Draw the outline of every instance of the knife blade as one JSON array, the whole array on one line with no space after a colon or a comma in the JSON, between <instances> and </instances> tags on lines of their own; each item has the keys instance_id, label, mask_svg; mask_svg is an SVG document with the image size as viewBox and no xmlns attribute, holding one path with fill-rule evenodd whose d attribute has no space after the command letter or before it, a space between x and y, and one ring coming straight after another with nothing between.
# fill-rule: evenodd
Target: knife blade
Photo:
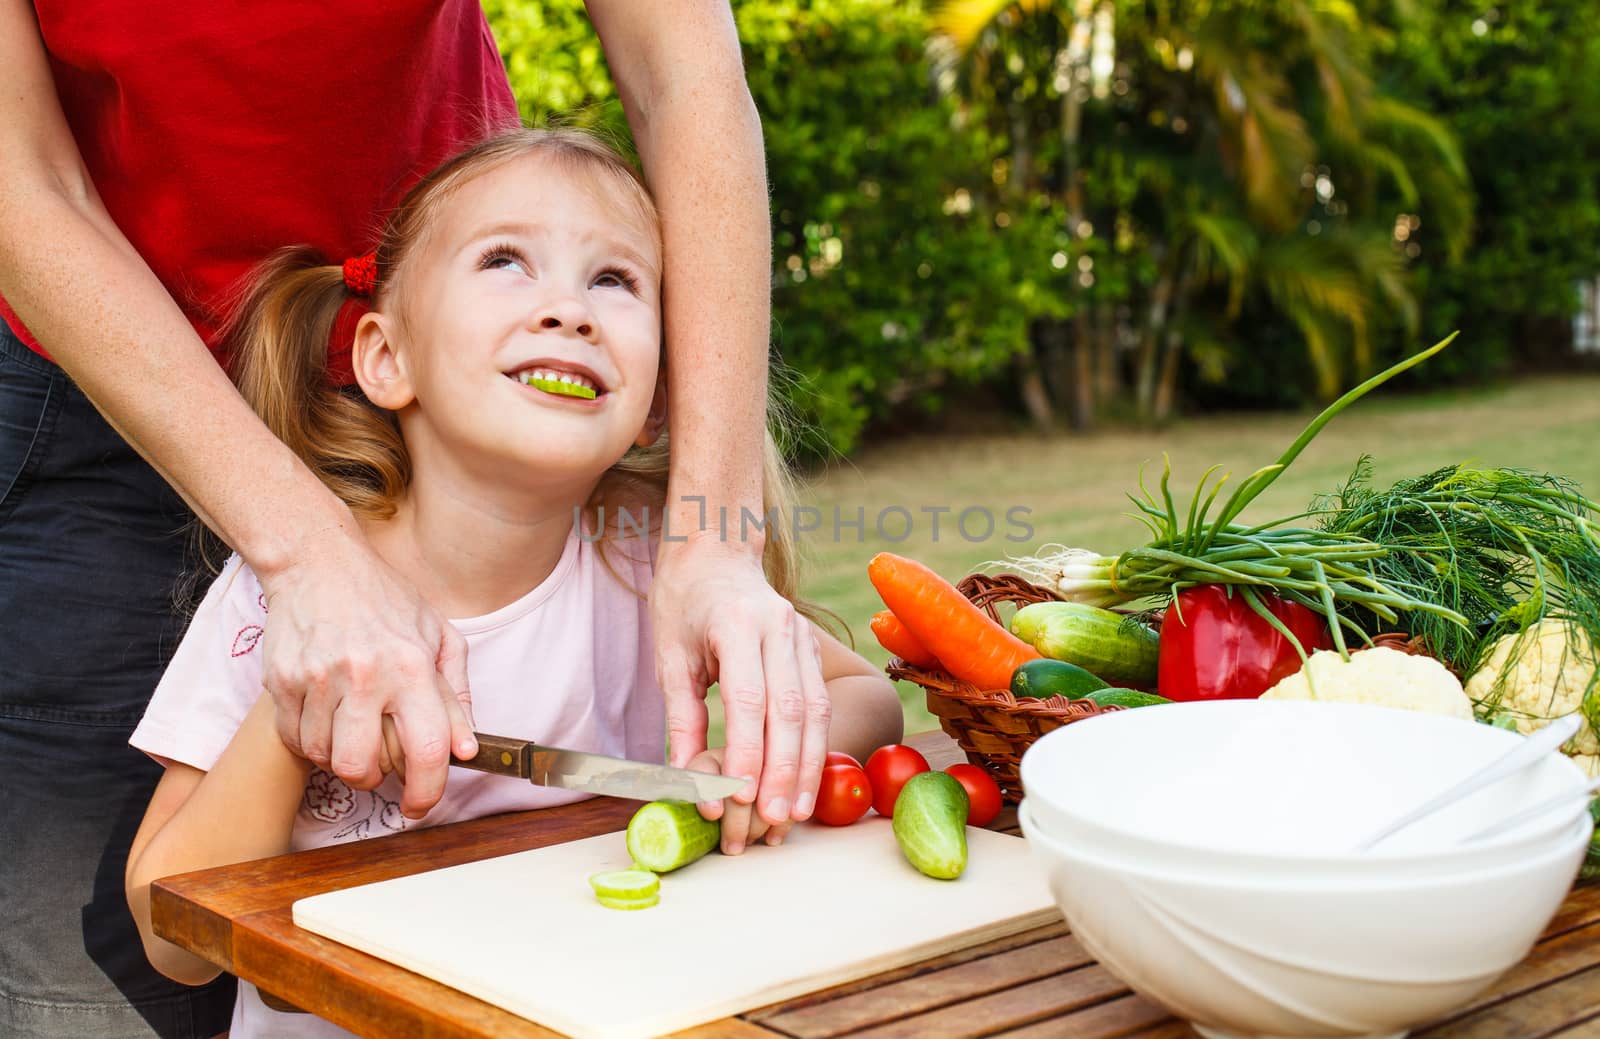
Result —
<instances>
[{"instance_id":1,"label":"knife blade","mask_svg":"<svg viewBox=\"0 0 1600 1039\"><path fill-rule=\"evenodd\" d=\"M525 779L538 785L641 800L679 800L710 803L730 796L745 787L746 779L538 744L532 741L475 732L479 752L471 759L451 758L454 765L485 772Z\"/></svg>"}]
</instances>

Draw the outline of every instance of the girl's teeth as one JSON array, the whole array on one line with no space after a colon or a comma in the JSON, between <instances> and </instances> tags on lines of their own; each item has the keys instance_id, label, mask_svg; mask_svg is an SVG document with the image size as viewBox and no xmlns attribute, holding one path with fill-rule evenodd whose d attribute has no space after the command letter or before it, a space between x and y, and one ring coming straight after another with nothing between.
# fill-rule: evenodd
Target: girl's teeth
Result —
<instances>
[{"instance_id":1,"label":"girl's teeth","mask_svg":"<svg viewBox=\"0 0 1600 1039\"><path fill-rule=\"evenodd\" d=\"M538 379L585 387L592 390L597 389L589 380L571 373L542 369L524 371L521 375L520 381L527 385Z\"/></svg>"}]
</instances>

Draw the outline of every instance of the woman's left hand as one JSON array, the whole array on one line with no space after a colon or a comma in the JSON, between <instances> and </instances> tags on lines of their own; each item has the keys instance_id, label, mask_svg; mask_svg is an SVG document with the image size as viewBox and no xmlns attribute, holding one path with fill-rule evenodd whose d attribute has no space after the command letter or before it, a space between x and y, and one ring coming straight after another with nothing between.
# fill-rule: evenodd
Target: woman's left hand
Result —
<instances>
[{"instance_id":1,"label":"woman's left hand","mask_svg":"<svg viewBox=\"0 0 1600 1039\"><path fill-rule=\"evenodd\" d=\"M758 820L762 828L806 820L813 813L828 743L831 704L821 673L819 647L810 623L770 587L761 570L759 556L740 547L693 535L687 541L663 545L651 592L658 678L664 693L673 765L683 767L706 749L707 711L704 698L710 681L718 681L724 710L727 745L719 764L725 774L759 779L728 800L723 829L724 848L734 853L747 842Z\"/></svg>"}]
</instances>

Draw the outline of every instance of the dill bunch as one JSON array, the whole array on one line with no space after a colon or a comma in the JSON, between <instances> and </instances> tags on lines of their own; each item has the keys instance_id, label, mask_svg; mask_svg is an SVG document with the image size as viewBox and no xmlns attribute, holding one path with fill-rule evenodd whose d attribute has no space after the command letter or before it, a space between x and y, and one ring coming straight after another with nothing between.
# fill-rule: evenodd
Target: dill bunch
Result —
<instances>
[{"instance_id":1,"label":"dill bunch","mask_svg":"<svg viewBox=\"0 0 1600 1039\"><path fill-rule=\"evenodd\" d=\"M1600 507L1567 478L1512 468L1483 469L1456 464L1398 482L1385 490L1371 487L1372 459L1364 455L1343 487L1313 503L1319 529L1328 534L1361 539L1382 546L1383 553L1365 561L1374 579L1410 597L1434 603L1467 620L1467 626L1435 610L1401 611L1394 628L1422 638L1431 651L1467 675L1473 671L1488 646L1501 635L1523 631L1547 617L1561 619L1600 646Z\"/></svg>"}]
</instances>

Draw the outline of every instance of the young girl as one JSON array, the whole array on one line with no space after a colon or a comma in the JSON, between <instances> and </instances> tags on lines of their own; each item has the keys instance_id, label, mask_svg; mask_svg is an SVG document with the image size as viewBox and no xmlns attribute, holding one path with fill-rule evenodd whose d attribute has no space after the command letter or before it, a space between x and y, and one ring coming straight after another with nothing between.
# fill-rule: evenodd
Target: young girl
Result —
<instances>
[{"instance_id":1,"label":"young girl","mask_svg":"<svg viewBox=\"0 0 1600 1039\"><path fill-rule=\"evenodd\" d=\"M639 760L664 761L665 710L655 678L645 598L657 542L614 520L618 507L660 517L667 472L660 302L661 250L655 208L632 168L606 147L578 132L524 130L496 136L449 161L414 188L391 215L374 258L329 268L299 250L268 262L233 328L241 390L270 426L359 515L378 553L449 617L468 642L474 719L481 730ZM260 638L268 605L250 569L235 557L211 586L131 741L167 767L133 844L125 885L150 961L169 978L196 985L217 975L217 967L152 934L148 885L160 876L404 830L398 777L361 792L288 752L277 733L274 703L261 692ZM901 736L901 710L891 683L864 660L813 623L831 715L815 719L830 746L861 756ZM427 825L571 802L587 795L456 769ZM232 1037L345 1035L331 1025L269 1011L252 985L240 984ZM731 800L704 810L723 819L724 851L738 853L748 838L780 843L783 833ZM793 599L793 542L778 522L767 528L767 569L775 588ZM768 438L767 509L788 516L789 483ZM712 749L690 766L720 772L720 752ZM364 315L351 294L372 299Z\"/></svg>"}]
</instances>

